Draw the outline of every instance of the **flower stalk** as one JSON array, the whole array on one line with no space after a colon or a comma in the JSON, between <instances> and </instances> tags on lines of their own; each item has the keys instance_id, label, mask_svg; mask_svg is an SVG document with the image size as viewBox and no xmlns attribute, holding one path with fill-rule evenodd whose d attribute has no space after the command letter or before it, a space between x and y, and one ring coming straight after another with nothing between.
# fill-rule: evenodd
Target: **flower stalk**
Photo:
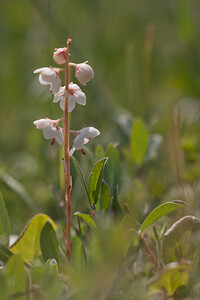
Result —
<instances>
[{"instance_id":1,"label":"flower stalk","mask_svg":"<svg viewBox=\"0 0 200 300\"><path fill-rule=\"evenodd\" d=\"M72 249L72 246L70 238L70 232L71 210L71 193L70 172L70 167L69 146L69 121L68 108L69 76L69 47L72 41L72 39L68 37L66 50L65 55L66 64L65 69L65 101L64 122L64 150L66 166L65 178L66 184L65 196L66 206L66 235L65 239L66 251L66 255L68 262L70 261Z\"/></svg>"}]
</instances>

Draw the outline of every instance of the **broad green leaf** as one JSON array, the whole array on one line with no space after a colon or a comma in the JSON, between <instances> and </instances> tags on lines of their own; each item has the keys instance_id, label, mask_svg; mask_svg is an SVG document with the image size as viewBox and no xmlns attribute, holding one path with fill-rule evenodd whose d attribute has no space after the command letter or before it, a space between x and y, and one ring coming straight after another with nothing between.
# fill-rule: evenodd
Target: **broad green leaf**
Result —
<instances>
[{"instance_id":1,"label":"broad green leaf","mask_svg":"<svg viewBox=\"0 0 200 300\"><path fill-rule=\"evenodd\" d=\"M97 145L95 149L95 155L97 160L99 160L104 157L106 156L105 153L105 152L102 146L101 145Z\"/></svg>"},{"instance_id":2,"label":"broad green leaf","mask_svg":"<svg viewBox=\"0 0 200 300\"><path fill-rule=\"evenodd\" d=\"M105 165L108 159L107 157L105 158L104 158L95 163L95 164L91 172L89 179L89 183L88 187L89 191L89 196L91 205L94 204L96 204L98 200L100 190L102 179L102 173Z\"/></svg>"},{"instance_id":3,"label":"broad green leaf","mask_svg":"<svg viewBox=\"0 0 200 300\"><path fill-rule=\"evenodd\" d=\"M10 294L14 297L15 294L25 293L27 290L27 282L25 270L24 265L24 263L21 256L19 255L15 255L11 257L8 263L6 268L7 272L7 277L9 281L9 290ZM18 296L17 299L23 300L27 299L27 296L25 295L23 296Z\"/></svg>"},{"instance_id":4,"label":"broad green leaf","mask_svg":"<svg viewBox=\"0 0 200 300\"><path fill-rule=\"evenodd\" d=\"M111 197L109 188L106 182L104 180L101 185L100 197L101 203L101 207L103 211L108 210L110 205Z\"/></svg>"},{"instance_id":5,"label":"broad green leaf","mask_svg":"<svg viewBox=\"0 0 200 300\"><path fill-rule=\"evenodd\" d=\"M167 292L169 298L172 298L177 289L182 286L187 286L190 272L192 267L191 263L187 262L177 263L176 262L166 265L159 275L157 277L155 281L152 285L150 285L151 292L152 294L160 292L164 290Z\"/></svg>"},{"instance_id":6,"label":"broad green leaf","mask_svg":"<svg viewBox=\"0 0 200 300\"><path fill-rule=\"evenodd\" d=\"M5 264L8 260L13 254L11 251L4 246L0 244L0 261L4 262Z\"/></svg>"},{"instance_id":7,"label":"broad green leaf","mask_svg":"<svg viewBox=\"0 0 200 300\"><path fill-rule=\"evenodd\" d=\"M131 135L131 139L130 144L131 142L131 147L133 158L136 164L139 166L143 163L145 155L147 150L148 140L148 132L146 127L144 123L141 119L139 119L135 121L133 125Z\"/></svg>"},{"instance_id":8,"label":"broad green leaf","mask_svg":"<svg viewBox=\"0 0 200 300\"><path fill-rule=\"evenodd\" d=\"M11 251L15 254L21 254L22 258L28 262L28 260L33 261L35 257L41 253L40 244L40 237L41 231L48 220L52 225L55 231L57 227L53 220L48 216L44 214L39 214L35 216L34 216L27 225L17 240L10 248Z\"/></svg>"},{"instance_id":9,"label":"broad green leaf","mask_svg":"<svg viewBox=\"0 0 200 300\"><path fill-rule=\"evenodd\" d=\"M55 231L52 225L48 220L42 229L40 236L40 246L44 260L47 261L48 259L52 259L54 258L58 263L59 261L59 247Z\"/></svg>"},{"instance_id":10,"label":"broad green leaf","mask_svg":"<svg viewBox=\"0 0 200 300\"><path fill-rule=\"evenodd\" d=\"M97 230L97 228L96 224L90 215L81 213L79 212L75 212L74 215L81 217L85 222L86 224L90 226L93 230Z\"/></svg>"},{"instance_id":11,"label":"broad green leaf","mask_svg":"<svg viewBox=\"0 0 200 300\"><path fill-rule=\"evenodd\" d=\"M113 144L110 144L106 152L106 155L109 159L105 169L105 180L108 184L110 188L112 196L114 192L114 191L116 188L116 186L119 182L121 171L120 166L120 162L119 155L117 150L114 146Z\"/></svg>"},{"instance_id":12,"label":"broad green leaf","mask_svg":"<svg viewBox=\"0 0 200 300\"><path fill-rule=\"evenodd\" d=\"M77 174L78 175L81 182L84 190L89 201L90 203L90 199L87 187L82 173L80 166L78 162L74 156L71 156L71 159L76 170Z\"/></svg>"},{"instance_id":13,"label":"broad green leaf","mask_svg":"<svg viewBox=\"0 0 200 300\"><path fill-rule=\"evenodd\" d=\"M154 223L160 218L165 215L169 213L186 205L184 202L180 201L175 202L175 201L173 202L167 202L163 204L160 205L153 210L146 218L143 223L141 227L141 232L144 232L148 227Z\"/></svg>"},{"instance_id":14,"label":"broad green leaf","mask_svg":"<svg viewBox=\"0 0 200 300\"><path fill-rule=\"evenodd\" d=\"M200 219L197 218L189 215L190 216L185 216L176 222L165 232L163 242L163 259L164 263L168 263L174 261L179 261L184 258L189 258L187 259L194 257L194 253L199 250L196 246L195 241L192 237L195 232L200 232Z\"/></svg>"},{"instance_id":15,"label":"broad green leaf","mask_svg":"<svg viewBox=\"0 0 200 300\"><path fill-rule=\"evenodd\" d=\"M10 223L6 207L4 201L1 191L0 192L0 243L1 243L7 246L9 245L10 234L11 232Z\"/></svg>"}]
</instances>

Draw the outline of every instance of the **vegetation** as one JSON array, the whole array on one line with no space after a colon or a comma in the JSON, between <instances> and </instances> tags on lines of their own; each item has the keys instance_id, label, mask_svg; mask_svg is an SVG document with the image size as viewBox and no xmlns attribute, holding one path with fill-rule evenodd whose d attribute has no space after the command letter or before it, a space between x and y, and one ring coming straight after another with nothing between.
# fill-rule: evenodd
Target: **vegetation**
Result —
<instances>
[{"instance_id":1,"label":"vegetation","mask_svg":"<svg viewBox=\"0 0 200 300\"><path fill-rule=\"evenodd\" d=\"M4 1L0 3L1 18L0 55L1 59L0 162L0 291L1 299L102 299L106 300L137 299L198 299L200 282L199 267L200 209L199 205L200 159L200 138L199 134L200 116L200 88L199 73L200 67L199 18L200 4L198 0L160 1L69 0L63 1L16 0ZM87 95L87 109L77 105L75 111L70 117L70 127L76 130L82 126L95 126L102 134L84 147L85 156L77 150L70 159L72 180L71 203L71 232L72 250L70 262L66 257L65 237L63 231L66 227L65 190L65 179L62 162L64 148L44 140L33 124L34 120L48 116L56 119L60 118L60 107L52 101L48 88L39 85L37 76L32 73L35 69L53 64L52 54L55 47L63 47L68 35L74 40L70 47L70 61L88 61L94 70L95 77L84 89ZM70 80L75 82L73 69L70 73Z\"/></svg>"}]
</instances>

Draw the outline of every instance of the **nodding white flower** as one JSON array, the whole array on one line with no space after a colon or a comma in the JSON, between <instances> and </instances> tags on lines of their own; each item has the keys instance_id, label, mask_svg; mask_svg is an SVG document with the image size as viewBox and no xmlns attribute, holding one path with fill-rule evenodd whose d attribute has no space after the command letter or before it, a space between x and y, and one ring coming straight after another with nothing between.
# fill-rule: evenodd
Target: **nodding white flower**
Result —
<instances>
[{"instance_id":1,"label":"nodding white flower","mask_svg":"<svg viewBox=\"0 0 200 300\"><path fill-rule=\"evenodd\" d=\"M66 48L56 48L53 54L53 58L56 63L59 64L64 64L66 61L66 49L68 48L64 47Z\"/></svg>"},{"instance_id":2,"label":"nodding white flower","mask_svg":"<svg viewBox=\"0 0 200 300\"><path fill-rule=\"evenodd\" d=\"M33 73L39 73L39 80L40 84L45 85L50 85L50 91L54 94L58 92L60 88L61 84L61 81L59 77L59 73L60 69L56 68L52 68L44 67L45 68L40 68L35 70Z\"/></svg>"},{"instance_id":3,"label":"nodding white flower","mask_svg":"<svg viewBox=\"0 0 200 300\"><path fill-rule=\"evenodd\" d=\"M87 60L86 62L78 64L75 65L75 75L80 83L83 85L86 85L88 81L90 81L94 76L94 72L91 66L87 64Z\"/></svg>"},{"instance_id":4,"label":"nodding white flower","mask_svg":"<svg viewBox=\"0 0 200 300\"><path fill-rule=\"evenodd\" d=\"M39 129L43 129L43 135L45 139L52 139L52 145L54 144L55 140L59 143L58 144L62 145L64 141L63 133L62 128L61 129L58 125L58 121L49 119L45 118L47 119L40 119L33 122L34 125L36 125L36 128Z\"/></svg>"},{"instance_id":5,"label":"nodding white flower","mask_svg":"<svg viewBox=\"0 0 200 300\"><path fill-rule=\"evenodd\" d=\"M86 96L84 92L82 92L82 91L78 85L71 82L69 85L69 89L68 104L68 112L71 112L75 107L76 103L80 104L81 105L85 105L86 103ZM59 101L60 101L60 106L63 111L65 110L65 86L60 88L59 92L54 95L54 97L53 102L56 103Z\"/></svg>"},{"instance_id":6,"label":"nodding white flower","mask_svg":"<svg viewBox=\"0 0 200 300\"><path fill-rule=\"evenodd\" d=\"M84 145L88 143L90 139L94 138L99 135L100 135L100 131L97 129L93 127L87 127L75 132L76 137L75 138L73 142L73 146L71 150L70 151L70 156L72 156L75 150L81 150Z\"/></svg>"}]
</instances>

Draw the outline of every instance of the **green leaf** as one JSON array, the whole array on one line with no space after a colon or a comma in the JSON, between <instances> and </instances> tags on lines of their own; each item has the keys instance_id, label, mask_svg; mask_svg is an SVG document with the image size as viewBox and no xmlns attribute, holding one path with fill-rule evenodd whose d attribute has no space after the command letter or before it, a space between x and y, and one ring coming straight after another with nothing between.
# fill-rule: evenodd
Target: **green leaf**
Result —
<instances>
[{"instance_id":1,"label":"green leaf","mask_svg":"<svg viewBox=\"0 0 200 300\"><path fill-rule=\"evenodd\" d=\"M108 185L104 180L101 185L100 199L101 201L101 207L103 211L108 210L110 205L111 198L110 191Z\"/></svg>"},{"instance_id":2,"label":"green leaf","mask_svg":"<svg viewBox=\"0 0 200 300\"><path fill-rule=\"evenodd\" d=\"M108 159L107 157L105 158L104 158L95 163L95 164L91 172L89 179L89 186L88 184L89 192L89 196L91 205L97 203L100 190L102 179L102 173L105 165Z\"/></svg>"},{"instance_id":3,"label":"green leaf","mask_svg":"<svg viewBox=\"0 0 200 300\"><path fill-rule=\"evenodd\" d=\"M28 260L33 261L35 257L41 253L40 244L40 237L41 231L48 220L52 225L55 231L57 227L53 220L48 216L44 214L38 214L31 219L17 240L10 248L11 251L15 254L21 254L23 259L28 262Z\"/></svg>"},{"instance_id":4,"label":"green leaf","mask_svg":"<svg viewBox=\"0 0 200 300\"><path fill-rule=\"evenodd\" d=\"M131 139L130 144L131 142L131 147L133 158L136 164L139 166L143 163L145 155L147 150L148 140L148 132L146 127L144 123L141 119L139 119L134 122L134 123L131 134Z\"/></svg>"},{"instance_id":5,"label":"green leaf","mask_svg":"<svg viewBox=\"0 0 200 300\"><path fill-rule=\"evenodd\" d=\"M40 236L40 246L44 260L47 261L48 259L52 259L54 258L58 263L59 261L59 246L56 235L55 231L52 225L49 221L47 221L42 230Z\"/></svg>"},{"instance_id":6,"label":"green leaf","mask_svg":"<svg viewBox=\"0 0 200 300\"><path fill-rule=\"evenodd\" d=\"M184 202L180 201L175 202L175 201L173 202L167 202L163 204L162 204L154 209L146 218L143 223L141 227L141 232L144 232L147 228L158 220L158 219L167 214L186 205Z\"/></svg>"},{"instance_id":7,"label":"green leaf","mask_svg":"<svg viewBox=\"0 0 200 300\"><path fill-rule=\"evenodd\" d=\"M0 244L0 261L4 262L5 264L8 260L13 254L11 251L4 246Z\"/></svg>"},{"instance_id":8,"label":"green leaf","mask_svg":"<svg viewBox=\"0 0 200 300\"><path fill-rule=\"evenodd\" d=\"M193 234L198 231L199 233L200 229L200 219L197 218L189 215L190 216L185 216L180 219L176 222L165 232L162 247L163 251L163 259L164 263L168 263L174 261L179 261L182 259L194 257L194 252L199 250L196 246L196 242L194 238L193 239Z\"/></svg>"},{"instance_id":9,"label":"green leaf","mask_svg":"<svg viewBox=\"0 0 200 300\"><path fill-rule=\"evenodd\" d=\"M5 244L3 245L8 246L9 244L10 234L11 232L10 223L6 207L4 201L1 191L0 192L0 243Z\"/></svg>"},{"instance_id":10,"label":"green leaf","mask_svg":"<svg viewBox=\"0 0 200 300\"><path fill-rule=\"evenodd\" d=\"M90 199L87 187L82 173L80 166L78 162L74 156L71 156L71 159L76 170L77 174L78 175L81 182L84 190L89 201L90 203Z\"/></svg>"},{"instance_id":11,"label":"green leaf","mask_svg":"<svg viewBox=\"0 0 200 300\"><path fill-rule=\"evenodd\" d=\"M13 297L18 294L23 293L25 293L27 290L27 282L26 275L24 267L24 263L20 255L15 255L11 257L8 263L6 268L7 272L7 277L9 281L9 291ZM18 296L17 299L23 300L27 299L26 295L22 296Z\"/></svg>"},{"instance_id":12,"label":"green leaf","mask_svg":"<svg viewBox=\"0 0 200 300\"><path fill-rule=\"evenodd\" d=\"M167 292L169 298L172 298L177 289L182 286L187 286L189 277L189 274L191 270L191 263L187 262L178 263L174 262L165 266L165 267L157 277L155 281L152 285L150 285L151 292L152 294L160 292L164 290Z\"/></svg>"},{"instance_id":13,"label":"green leaf","mask_svg":"<svg viewBox=\"0 0 200 300\"><path fill-rule=\"evenodd\" d=\"M75 212L74 215L81 217L85 222L86 224L90 226L93 230L97 230L97 228L96 224L90 215L81 213L79 212Z\"/></svg>"},{"instance_id":14,"label":"green leaf","mask_svg":"<svg viewBox=\"0 0 200 300\"><path fill-rule=\"evenodd\" d=\"M120 161L118 152L114 146L113 144L110 144L106 152L106 155L109 159L105 169L105 180L108 184L110 188L112 196L116 188L116 185L119 184L120 174L121 174L120 165Z\"/></svg>"}]
</instances>

